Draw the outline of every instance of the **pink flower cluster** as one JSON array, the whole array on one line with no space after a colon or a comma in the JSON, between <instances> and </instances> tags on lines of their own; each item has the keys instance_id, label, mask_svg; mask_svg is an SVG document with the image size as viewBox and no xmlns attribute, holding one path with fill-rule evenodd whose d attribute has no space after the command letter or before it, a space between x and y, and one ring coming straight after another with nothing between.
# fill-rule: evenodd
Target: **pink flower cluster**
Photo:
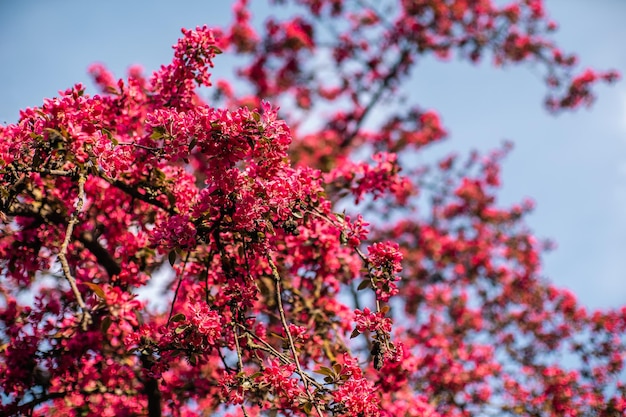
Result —
<instances>
[{"instance_id":1,"label":"pink flower cluster","mask_svg":"<svg viewBox=\"0 0 626 417\"><path fill-rule=\"evenodd\" d=\"M392 326L392 320L385 316L383 312L371 312L369 308L364 308L362 311L358 309L354 311L355 316L356 328L361 334L367 331L374 333L379 332L390 333Z\"/></svg>"},{"instance_id":2,"label":"pink flower cluster","mask_svg":"<svg viewBox=\"0 0 626 417\"><path fill-rule=\"evenodd\" d=\"M398 274L402 269L402 254L397 243L393 242L378 242L368 247L368 260L371 266L370 273L377 296L382 302L387 302L390 297L398 293L397 282L400 278Z\"/></svg>"}]
</instances>

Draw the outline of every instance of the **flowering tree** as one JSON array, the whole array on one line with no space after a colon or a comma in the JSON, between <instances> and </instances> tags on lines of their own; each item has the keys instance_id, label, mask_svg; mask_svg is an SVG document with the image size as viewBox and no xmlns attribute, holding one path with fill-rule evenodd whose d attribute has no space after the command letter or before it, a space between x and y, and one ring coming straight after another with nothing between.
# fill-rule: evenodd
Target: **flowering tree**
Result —
<instances>
[{"instance_id":1,"label":"flowering tree","mask_svg":"<svg viewBox=\"0 0 626 417\"><path fill-rule=\"evenodd\" d=\"M420 59L432 54L443 59L453 55L474 62L490 58L496 66L530 62L544 70L548 89L546 105L553 113L591 103L593 82L616 80L615 72L575 71L576 57L561 52L548 36L557 26L546 17L541 0L516 0L503 7L486 0L284 0L282 17L268 18L262 28L253 27L247 0L235 3L233 24L225 28L186 30L174 48L174 60L147 78L136 68L118 82L102 65L90 68L102 94L89 96L79 84L37 107L23 110L17 123L0 127L0 293L0 414L9 415L129 416L133 415L320 416L617 416L626 411L626 388L623 381L626 309L588 312L571 294L538 278L541 246L522 223L530 203L504 208L496 204L500 162L508 146L486 155L450 156L425 167L412 161L423 148L447 136L435 112L419 108L402 88ZM209 71L221 51L245 57L236 85L220 79L210 88ZM166 310L151 309L135 295L157 275L167 275Z\"/></svg>"}]
</instances>

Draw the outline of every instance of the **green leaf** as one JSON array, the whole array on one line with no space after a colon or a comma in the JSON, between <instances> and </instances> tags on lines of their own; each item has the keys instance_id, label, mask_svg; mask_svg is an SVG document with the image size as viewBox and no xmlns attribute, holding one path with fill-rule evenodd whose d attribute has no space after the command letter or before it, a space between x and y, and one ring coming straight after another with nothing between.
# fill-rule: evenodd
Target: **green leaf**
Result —
<instances>
[{"instance_id":1,"label":"green leaf","mask_svg":"<svg viewBox=\"0 0 626 417\"><path fill-rule=\"evenodd\" d=\"M335 373L336 374L340 374L342 369L342 365L338 363L336 363L333 365L333 369Z\"/></svg>"},{"instance_id":2,"label":"green leaf","mask_svg":"<svg viewBox=\"0 0 626 417\"><path fill-rule=\"evenodd\" d=\"M287 338L282 336L277 333L273 332L270 332L270 335L282 341L286 341L288 340Z\"/></svg>"},{"instance_id":3,"label":"green leaf","mask_svg":"<svg viewBox=\"0 0 626 417\"><path fill-rule=\"evenodd\" d=\"M49 138L53 137L57 137L61 138L63 137L60 131L56 129L52 128L44 128L44 131L48 132L49 136Z\"/></svg>"},{"instance_id":4,"label":"green leaf","mask_svg":"<svg viewBox=\"0 0 626 417\"><path fill-rule=\"evenodd\" d=\"M334 374L333 370L329 368L321 366L318 370L313 371L315 372L315 373L328 376L333 376Z\"/></svg>"},{"instance_id":5,"label":"green leaf","mask_svg":"<svg viewBox=\"0 0 626 417\"><path fill-rule=\"evenodd\" d=\"M193 366L195 366L197 363L197 359L196 355L190 355L188 359L190 364Z\"/></svg>"},{"instance_id":6,"label":"green leaf","mask_svg":"<svg viewBox=\"0 0 626 417\"><path fill-rule=\"evenodd\" d=\"M166 177L165 173L161 170L157 168L156 168L151 171L152 175L156 175L156 179L161 182L166 179Z\"/></svg>"},{"instance_id":7,"label":"green leaf","mask_svg":"<svg viewBox=\"0 0 626 417\"><path fill-rule=\"evenodd\" d=\"M168 260L171 266L173 267L176 261L177 255L175 251L176 250L171 250L168 255Z\"/></svg>"},{"instance_id":8,"label":"green leaf","mask_svg":"<svg viewBox=\"0 0 626 417\"><path fill-rule=\"evenodd\" d=\"M347 244L348 240L347 241L347 237L344 231L341 231L340 236L340 243L343 245Z\"/></svg>"},{"instance_id":9,"label":"green leaf","mask_svg":"<svg viewBox=\"0 0 626 417\"><path fill-rule=\"evenodd\" d=\"M135 309L134 308L133 312L137 321L137 322L140 326L144 324L144 319L142 315L139 310Z\"/></svg>"},{"instance_id":10,"label":"green leaf","mask_svg":"<svg viewBox=\"0 0 626 417\"><path fill-rule=\"evenodd\" d=\"M175 334L179 335L180 334L187 330L188 326L184 325L181 325L175 329Z\"/></svg>"},{"instance_id":11,"label":"green leaf","mask_svg":"<svg viewBox=\"0 0 626 417\"><path fill-rule=\"evenodd\" d=\"M166 196L171 207L174 207L176 202L176 199L172 192L168 192L167 191Z\"/></svg>"},{"instance_id":12,"label":"green leaf","mask_svg":"<svg viewBox=\"0 0 626 417\"><path fill-rule=\"evenodd\" d=\"M193 137L190 142L188 147L188 151L191 152L193 150L197 143L197 138L195 137Z\"/></svg>"},{"instance_id":13,"label":"green leaf","mask_svg":"<svg viewBox=\"0 0 626 417\"><path fill-rule=\"evenodd\" d=\"M252 150L256 149L255 148L255 142L253 138L248 136L247 139L249 145Z\"/></svg>"},{"instance_id":14,"label":"green leaf","mask_svg":"<svg viewBox=\"0 0 626 417\"><path fill-rule=\"evenodd\" d=\"M182 321L186 319L186 317L183 313L179 313L171 317L170 322L177 322Z\"/></svg>"},{"instance_id":15,"label":"green leaf","mask_svg":"<svg viewBox=\"0 0 626 417\"><path fill-rule=\"evenodd\" d=\"M163 137L165 132L165 131L163 127L154 127L152 132L150 136L151 139L156 140L157 140Z\"/></svg>"},{"instance_id":16,"label":"green leaf","mask_svg":"<svg viewBox=\"0 0 626 417\"><path fill-rule=\"evenodd\" d=\"M216 46L212 45L208 48L215 54L218 55L223 53L223 51L219 48Z\"/></svg>"},{"instance_id":17,"label":"green leaf","mask_svg":"<svg viewBox=\"0 0 626 417\"><path fill-rule=\"evenodd\" d=\"M351 334L350 339L351 337L351 339L356 337L360 335L360 333L356 328Z\"/></svg>"},{"instance_id":18,"label":"green leaf","mask_svg":"<svg viewBox=\"0 0 626 417\"><path fill-rule=\"evenodd\" d=\"M94 283L88 282L83 283L88 287L99 297L103 299L105 298L105 293L103 289L98 285Z\"/></svg>"},{"instance_id":19,"label":"green leaf","mask_svg":"<svg viewBox=\"0 0 626 417\"><path fill-rule=\"evenodd\" d=\"M112 143L115 147L116 146L120 143L119 142L113 135L112 132L105 128L102 128L102 131Z\"/></svg>"},{"instance_id":20,"label":"green leaf","mask_svg":"<svg viewBox=\"0 0 626 417\"><path fill-rule=\"evenodd\" d=\"M101 324L101 332L104 334L106 334L112 323L112 321L110 317L109 316L105 316L102 321Z\"/></svg>"},{"instance_id":21,"label":"green leaf","mask_svg":"<svg viewBox=\"0 0 626 417\"><path fill-rule=\"evenodd\" d=\"M364 279L359 285L357 288L357 292L358 291L371 287L371 281L368 279Z\"/></svg>"},{"instance_id":22,"label":"green leaf","mask_svg":"<svg viewBox=\"0 0 626 417\"><path fill-rule=\"evenodd\" d=\"M41 166L42 161L40 153L36 151L33 157L33 161L32 164L34 168L39 168L40 164Z\"/></svg>"}]
</instances>

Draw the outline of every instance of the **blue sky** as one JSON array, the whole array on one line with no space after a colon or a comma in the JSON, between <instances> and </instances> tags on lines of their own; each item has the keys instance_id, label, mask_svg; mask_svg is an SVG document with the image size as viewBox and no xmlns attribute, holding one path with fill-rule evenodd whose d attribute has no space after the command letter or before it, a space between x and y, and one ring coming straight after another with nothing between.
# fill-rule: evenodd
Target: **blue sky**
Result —
<instances>
[{"instance_id":1,"label":"blue sky","mask_svg":"<svg viewBox=\"0 0 626 417\"><path fill-rule=\"evenodd\" d=\"M555 239L559 248L544 258L544 274L558 284L572 289L585 304L591 307L618 306L626 302L626 81L599 89L599 98L593 108L553 117L547 114L540 105L545 91L538 71L526 66L495 71L486 63L477 66L426 61L415 71L415 78L409 85L410 93L423 107L438 110L451 135L448 143L438 150L490 149L507 139L514 140L515 148L504 164L501 202L506 205L530 196L537 204L528 222L538 237ZM131 64L141 64L148 72L171 60L171 46L179 36L181 27L222 24L228 21L231 2L199 0L174 1L88 1L0 0L0 123L16 122L19 109L40 104L43 98L52 96L77 82L90 83L85 69L93 62L103 62L120 77ZM583 65L603 69L614 68L626 75L626 49L622 46L626 35L626 2L621 0L546 0L548 13L561 25L556 38L564 50L578 52ZM224 76L229 72L229 56L220 55L214 73ZM420 157L427 162L435 153L426 153Z\"/></svg>"}]
</instances>

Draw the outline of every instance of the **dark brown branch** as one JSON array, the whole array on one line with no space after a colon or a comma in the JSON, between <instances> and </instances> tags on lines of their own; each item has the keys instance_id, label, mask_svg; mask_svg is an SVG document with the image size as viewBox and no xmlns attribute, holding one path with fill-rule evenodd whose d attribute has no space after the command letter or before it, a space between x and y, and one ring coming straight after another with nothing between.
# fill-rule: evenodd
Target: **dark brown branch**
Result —
<instances>
[{"instance_id":1,"label":"dark brown branch","mask_svg":"<svg viewBox=\"0 0 626 417\"><path fill-rule=\"evenodd\" d=\"M159 381L155 378L151 376L146 376L144 383L144 392L147 396L148 402L148 417L161 417L162 413L161 406L161 400L162 396L159 387ZM151 363L149 357L145 355L141 356L142 365L144 369L149 370Z\"/></svg>"},{"instance_id":2,"label":"dark brown branch","mask_svg":"<svg viewBox=\"0 0 626 417\"><path fill-rule=\"evenodd\" d=\"M26 410L32 412L33 409L39 405L51 400L64 397L68 394L65 392L53 392L51 393L47 393L28 402L24 404L20 405L16 405L17 409L22 411L22 412Z\"/></svg>"},{"instance_id":3,"label":"dark brown branch","mask_svg":"<svg viewBox=\"0 0 626 417\"><path fill-rule=\"evenodd\" d=\"M121 274L121 268L111 255L97 240L91 232L83 232L78 236L77 240L96 257L97 261L107 272L110 277ZM66 224L68 221L67 217L56 211L49 209L45 209L35 210L33 206L18 203L14 203L9 209L6 214L10 216L16 216L38 218L45 222L57 225ZM48 203L45 201L41 204L47 207Z\"/></svg>"},{"instance_id":4,"label":"dark brown branch","mask_svg":"<svg viewBox=\"0 0 626 417\"><path fill-rule=\"evenodd\" d=\"M110 278L121 273L121 268L119 265L111 255L95 238L91 232L84 232L79 236L78 241L82 243L84 247L94 255L101 266L105 268Z\"/></svg>"},{"instance_id":5,"label":"dark brown branch","mask_svg":"<svg viewBox=\"0 0 626 417\"><path fill-rule=\"evenodd\" d=\"M168 207L156 198L151 196L146 193L145 189L143 194L139 188L135 188L129 185L122 181L111 179L113 178L102 177L108 182L115 187L121 190L127 194L137 199L145 202L151 205L161 209L165 211L170 215L174 215L178 214L178 210L174 207Z\"/></svg>"}]
</instances>

